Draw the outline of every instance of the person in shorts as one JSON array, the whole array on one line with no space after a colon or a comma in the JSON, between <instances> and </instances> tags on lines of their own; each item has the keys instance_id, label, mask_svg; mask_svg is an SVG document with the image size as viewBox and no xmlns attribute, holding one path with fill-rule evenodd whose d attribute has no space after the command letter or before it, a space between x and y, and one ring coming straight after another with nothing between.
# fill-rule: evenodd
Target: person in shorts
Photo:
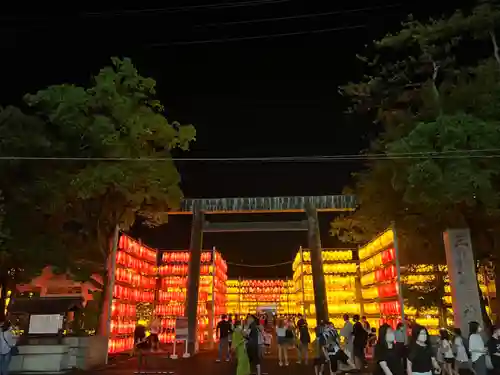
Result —
<instances>
[{"instance_id":1,"label":"person in shorts","mask_svg":"<svg viewBox=\"0 0 500 375\"><path fill-rule=\"evenodd\" d=\"M264 330L263 334L264 342L265 354L267 355L271 354L271 347L272 339L272 335L271 333Z\"/></svg>"},{"instance_id":2,"label":"person in shorts","mask_svg":"<svg viewBox=\"0 0 500 375\"><path fill-rule=\"evenodd\" d=\"M158 351L159 349L159 335L161 331L161 323L160 319L156 318L154 318L151 323L150 326L150 332L149 339L151 346L151 350L154 351Z\"/></svg>"}]
</instances>

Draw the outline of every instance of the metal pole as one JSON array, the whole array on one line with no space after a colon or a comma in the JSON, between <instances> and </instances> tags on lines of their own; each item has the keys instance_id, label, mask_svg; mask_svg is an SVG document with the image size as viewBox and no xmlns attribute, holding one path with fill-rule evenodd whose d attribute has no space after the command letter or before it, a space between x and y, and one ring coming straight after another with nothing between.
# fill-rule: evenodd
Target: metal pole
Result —
<instances>
[{"instance_id":1,"label":"metal pole","mask_svg":"<svg viewBox=\"0 0 500 375\"><path fill-rule=\"evenodd\" d=\"M106 322L105 329L103 333L107 338L106 345L106 350L105 363L107 366L108 362L109 342L111 322L112 309L113 297L115 281L116 261L118 244L120 231L117 224L114 231L113 241L112 246L111 253L108 259L108 282L107 301Z\"/></svg>"},{"instance_id":2,"label":"metal pole","mask_svg":"<svg viewBox=\"0 0 500 375\"><path fill-rule=\"evenodd\" d=\"M304 276L304 261L303 250L302 246L300 246L299 251L300 251L301 265L301 281L302 301L302 313L305 318L305 295Z\"/></svg>"},{"instance_id":3,"label":"metal pole","mask_svg":"<svg viewBox=\"0 0 500 375\"><path fill-rule=\"evenodd\" d=\"M287 300L287 315L290 315L289 304L289 298L288 281L288 277L286 277L285 291Z\"/></svg>"},{"instance_id":4,"label":"metal pole","mask_svg":"<svg viewBox=\"0 0 500 375\"><path fill-rule=\"evenodd\" d=\"M238 288L237 286L238 294L238 315L240 322L241 320L241 277L239 277L238 280Z\"/></svg>"},{"instance_id":5,"label":"metal pole","mask_svg":"<svg viewBox=\"0 0 500 375\"><path fill-rule=\"evenodd\" d=\"M395 255L395 262L397 275L398 291L398 295L401 308L401 321L403 324L405 335L405 342L406 340L406 326L405 322L404 303L403 293L401 279L401 270L399 256L399 248L397 234L396 229L394 221L391 226L392 231L393 231Z\"/></svg>"},{"instance_id":6,"label":"metal pole","mask_svg":"<svg viewBox=\"0 0 500 375\"><path fill-rule=\"evenodd\" d=\"M210 323L209 325L210 335L209 340L211 349L213 349L214 345L214 337L215 313L215 276L216 270L215 253L216 255L215 247L213 247L212 250L212 284L211 289L212 295Z\"/></svg>"}]
</instances>

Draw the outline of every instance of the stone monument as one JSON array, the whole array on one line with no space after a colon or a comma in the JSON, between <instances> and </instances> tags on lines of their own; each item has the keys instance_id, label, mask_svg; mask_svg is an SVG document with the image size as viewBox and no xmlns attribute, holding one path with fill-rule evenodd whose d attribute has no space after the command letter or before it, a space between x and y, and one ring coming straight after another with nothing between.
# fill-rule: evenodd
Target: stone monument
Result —
<instances>
[{"instance_id":1,"label":"stone monument","mask_svg":"<svg viewBox=\"0 0 500 375\"><path fill-rule=\"evenodd\" d=\"M444 240L448 270L450 281L455 326L461 328L463 334L468 336L468 323L472 321L477 321L484 328L479 295L476 269L469 228L463 229L449 229L444 232Z\"/></svg>"}]
</instances>

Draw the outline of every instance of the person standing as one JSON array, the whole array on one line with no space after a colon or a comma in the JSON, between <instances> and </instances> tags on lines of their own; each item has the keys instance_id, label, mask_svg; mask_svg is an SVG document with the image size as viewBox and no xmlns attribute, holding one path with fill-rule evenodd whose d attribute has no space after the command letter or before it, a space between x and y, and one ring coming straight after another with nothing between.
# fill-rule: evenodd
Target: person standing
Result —
<instances>
[{"instance_id":1,"label":"person standing","mask_svg":"<svg viewBox=\"0 0 500 375\"><path fill-rule=\"evenodd\" d=\"M470 353L466 344L466 341L463 336L460 328L454 328L453 350L455 355L455 372L457 372L461 375L469 375L472 371L470 360Z\"/></svg>"},{"instance_id":2,"label":"person standing","mask_svg":"<svg viewBox=\"0 0 500 375\"><path fill-rule=\"evenodd\" d=\"M379 329L379 337L375 346L374 359L375 357L376 367L374 371L374 375L405 375L400 356L395 346L395 334L391 327L387 324L383 324Z\"/></svg>"},{"instance_id":3,"label":"person standing","mask_svg":"<svg viewBox=\"0 0 500 375\"><path fill-rule=\"evenodd\" d=\"M443 375L454 375L455 356L452 349L452 345L450 341L450 337L448 331L444 329L440 329L440 346L439 348L442 356L443 366Z\"/></svg>"},{"instance_id":4,"label":"person standing","mask_svg":"<svg viewBox=\"0 0 500 375\"><path fill-rule=\"evenodd\" d=\"M371 332L371 327L369 322L368 321L366 316L363 316L362 319L362 324L364 329L369 333Z\"/></svg>"},{"instance_id":5,"label":"person standing","mask_svg":"<svg viewBox=\"0 0 500 375\"><path fill-rule=\"evenodd\" d=\"M319 322L321 323L315 328L315 334L316 338L313 343L314 349L314 367L315 375L323 374L324 370L324 366L327 362L326 353L327 353L325 337L323 334L325 328L323 322Z\"/></svg>"},{"instance_id":6,"label":"person standing","mask_svg":"<svg viewBox=\"0 0 500 375\"><path fill-rule=\"evenodd\" d=\"M308 358L309 344L311 343L311 339L308 326L306 320L300 316L300 318L297 323L297 327L299 339L297 348L298 354L298 364L302 364L302 359L304 360L304 364L307 365L308 363Z\"/></svg>"},{"instance_id":7,"label":"person standing","mask_svg":"<svg viewBox=\"0 0 500 375\"><path fill-rule=\"evenodd\" d=\"M246 349L246 344L241 325L239 321L236 320L233 334L232 349L236 356L237 364L237 368L236 375L248 375L251 373L249 360Z\"/></svg>"},{"instance_id":8,"label":"person standing","mask_svg":"<svg viewBox=\"0 0 500 375\"><path fill-rule=\"evenodd\" d=\"M9 375L9 368L12 356L12 350L16 345L16 340L14 335L12 326L10 322L2 322L0 328L0 375Z\"/></svg>"},{"instance_id":9,"label":"person standing","mask_svg":"<svg viewBox=\"0 0 500 375\"><path fill-rule=\"evenodd\" d=\"M415 326L412 330L412 342L407 361L407 375L432 375L433 371L438 374L442 371L434 355L428 332L426 328L421 326Z\"/></svg>"},{"instance_id":10,"label":"person standing","mask_svg":"<svg viewBox=\"0 0 500 375\"><path fill-rule=\"evenodd\" d=\"M230 329L228 337L228 350L231 350L232 344L232 336L234 329L234 324L233 319L231 314L229 314L227 320L229 324Z\"/></svg>"},{"instance_id":11,"label":"person standing","mask_svg":"<svg viewBox=\"0 0 500 375\"><path fill-rule=\"evenodd\" d=\"M495 326L492 330L492 336L488 342L488 349L491 359L491 363L493 367L492 374L499 375L500 373L500 326Z\"/></svg>"},{"instance_id":12,"label":"person standing","mask_svg":"<svg viewBox=\"0 0 500 375\"><path fill-rule=\"evenodd\" d=\"M158 351L159 349L159 336L161 329L161 323L160 319L154 317L150 324L149 331L150 329L150 333L149 337L151 345L151 350L154 351Z\"/></svg>"},{"instance_id":13,"label":"person standing","mask_svg":"<svg viewBox=\"0 0 500 375\"><path fill-rule=\"evenodd\" d=\"M360 321L359 315L354 315L353 318L354 323L353 330L353 359L355 363L357 368L360 369L366 366L365 349L367 344L368 338L368 333Z\"/></svg>"},{"instance_id":14,"label":"person standing","mask_svg":"<svg viewBox=\"0 0 500 375\"><path fill-rule=\"evenodd\" d=\"M488 369L487 371L486 358L487 350L485 346L484 342L480 334L481 332L481 328L478 322L472 321L474 322L469 322L469 349L471 356L472 366L476 375L487 375Z\"/></svg>"},{"instance_id":15,"label":"person standing","mask_svg":"<svg viewBox=\"0 0 500 375\"><path fill-rule=\"evenodd\" d=\"M226 362L230 362L229 339L229 335L231 331L231 327L229 322L227 320L227 315L222 315L221 319L218 323L216 329L216 334L219 341L218 353L218 357L217 362L221 362L224 349L226 352Z\"/></svg>"},{"instance_id":16,"label":"person standing","mask_svg":"<svg viewBox=\"0 0 500 375\"><path fill-rule=\"evenodd\" d=\"M279 366L284 366L282 365L289 366L288 359L288 348L286 335L287 329L285 326L284 321L280 319L276 328L277 344L278 352Z\"/></svg>"},{"instance_id":17,"label":"person standing","mask_svg":"<svg viewBox=\"0 0 500 375\"><path fill-rule=\"evenodd\" d=\"M353 325L350 321L348 313L343 316L344 322L344 326L341 330L340 332L340 336L344 337L345 345L345 352L349 357L350 359L354 360L353 351Z\"/></svg>"},{"instance_id":18,"label":"person standing","mask_svg":"<svg viewBox=\"0 0 500 375\"><path fill-rule=\"evenodd\" d=\"M246 348L250 364L250 366L255 366L256 370L256 375L261 375L261 363L260 346L260 342L262 341L259 328L258 329L259 321L254 315L250 315L247 320L248 322L248 332Z\"/></svg>"},{"instance_id":19,"label":"person standing","mask_svg":"<svg viewBox=\"0 0 500 375\"><path fill-rule=\"evenodd\" d=\"M400 322L397 325L395 332L394 330L395 338L395 348L398 353L399 358L401 359L403 364L403 368L406 369L407 365L407 354L406 335L404 323Z\"/></svg>"}]
</instances>

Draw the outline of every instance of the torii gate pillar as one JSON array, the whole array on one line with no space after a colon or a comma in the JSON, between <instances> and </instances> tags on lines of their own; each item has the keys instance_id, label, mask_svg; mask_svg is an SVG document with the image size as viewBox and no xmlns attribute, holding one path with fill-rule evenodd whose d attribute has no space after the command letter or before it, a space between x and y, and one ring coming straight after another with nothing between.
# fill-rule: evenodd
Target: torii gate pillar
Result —
<instances>
[{"instance_id":1,"label":"torii gate pillar","mask_svg":"<svg viewBox=\"0 0 500 375\"><path fill-rule=\"evenodd\" d=\"M318 217L317 211L315 207L312 203L306 203L305 210L307 215L308 227L308 244L311 256L311 263L313 283L313 287L315 298L316 318L318 326L321 322L327 322L329 319L327 299L325 282L323 269L322 250Z\"/></svg>"},{"instance_id":2,"label":"torii gate pillar","mask_svg":"<svg viewBox=\"0 0 500 375\"><path fill-rule=\"evenodd\" d=\"M190 245L190 256L188 270L187 299L185 309L185 315L188 319L188 353L192 354L196 353L197 333L197 315L199 291L200 276L201 256L203 241L204 212L202 210L200 204L196 204L193 209Z\"/></svg>"}]
</instances>

